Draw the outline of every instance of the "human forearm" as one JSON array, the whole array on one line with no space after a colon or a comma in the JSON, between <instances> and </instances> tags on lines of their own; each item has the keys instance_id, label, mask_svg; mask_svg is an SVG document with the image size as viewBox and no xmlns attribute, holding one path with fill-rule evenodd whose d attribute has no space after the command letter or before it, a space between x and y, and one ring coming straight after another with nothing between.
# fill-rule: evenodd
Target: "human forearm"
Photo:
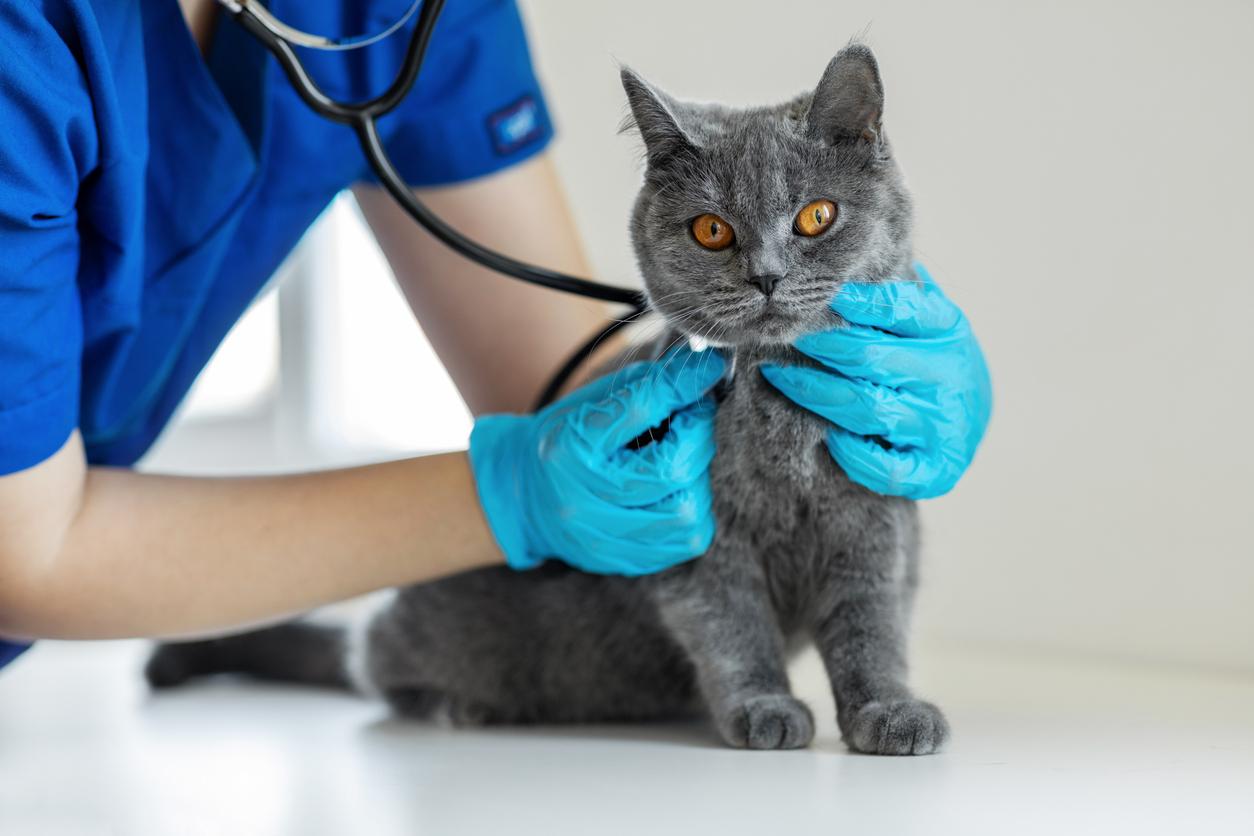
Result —
<instances>
[{"instance_id":1,"label":"human forearm","mask_svg":"<svg viewBox=\"0 0 1254 836\"><path fill-rule=\"evenodd\" d=\"M23 555L9 550L0 580L0 633L25 637L100 638L135 636L182 636L231 628L284 616L375 589L411 583L502 560L480 511L465 455L449 454L336 471L273 477L213 479L158 476L106 469L87 470L77 510L56 547L40 551L33 543Z\"/></svg>"}]
</instances>

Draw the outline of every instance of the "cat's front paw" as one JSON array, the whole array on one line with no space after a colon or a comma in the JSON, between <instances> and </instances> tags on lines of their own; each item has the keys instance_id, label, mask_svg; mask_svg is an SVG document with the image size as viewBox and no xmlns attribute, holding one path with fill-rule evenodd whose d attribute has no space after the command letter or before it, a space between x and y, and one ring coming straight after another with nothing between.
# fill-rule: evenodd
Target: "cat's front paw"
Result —
<instances>
[{"instance_id":1,"label":"cat's front paw","mask_svg":"<svg viewBox=\"0 0 1254 836\"><path fill-rule=\"evenodd\" d=\"M756 696L748 699L730 712L720 724L720 730L727 744L740 748L759 749L794 749L808 745L814 734L814 724L811 712L805 704L788 694L770 694Z\"/></svg>"},{"instance_id":2,"label":"cat's front paw","mask_svg":"<svg viewBox=\"0 0 1254 836\"><path fill-rule=\"evenodd\" d=\"M842 722L842 736L849 747L862 753L888 755L917 755L934 753L940 750L950 736L949 726L942 712L933 704L918 699L905 699L881 702L874 701L859 707Z\"/></svg>"}]
</instances>

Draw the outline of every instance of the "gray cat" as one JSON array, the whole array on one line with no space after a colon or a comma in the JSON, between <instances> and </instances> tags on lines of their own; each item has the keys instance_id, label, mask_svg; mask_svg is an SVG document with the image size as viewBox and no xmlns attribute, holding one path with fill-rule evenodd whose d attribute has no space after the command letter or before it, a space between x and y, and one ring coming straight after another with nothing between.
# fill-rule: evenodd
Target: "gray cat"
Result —
<instances>
[{"instance_id":1,"label":"gray cat","mask_svg":"<svg viewBox=\"0 0 1254 836\"><path fill-rule=\"evenodd\" d=\"M809 637L827 665L844 740L855 751L884 754L923 754L939 750L950 732L938 708L913 696L906 684L906 635L917 577L918 529L914 503L873 493L850 481L828 455L822 421L786 400L762 379L757 368L763 361L809 362L788 345L801 333L842 324L827 305L843 279L884 280L909 273L911 205L881 126L883 91L871 50L854 43L832 59L816 89L780 106L744 110L676 102L625 68L621 78L648 156L645 180L630 227L651 302L679 336L700 334L736 357L736 375L724 390L717 417L718 454L711 468L719 533L704 557L655 576L635 579L586 575L552 563L527 573L494 567L404 589L358 633L298 622L216 640L160 646L146 675L156 687L178 684L193 676L225 671L376 692L402 715L423 717L441 709L459 723L564 722L659 719L707 711L726 744L758 750L806 747L815 732L810 709L791 695L785 665L787 651Z\"/></svg>"}]
</instances>

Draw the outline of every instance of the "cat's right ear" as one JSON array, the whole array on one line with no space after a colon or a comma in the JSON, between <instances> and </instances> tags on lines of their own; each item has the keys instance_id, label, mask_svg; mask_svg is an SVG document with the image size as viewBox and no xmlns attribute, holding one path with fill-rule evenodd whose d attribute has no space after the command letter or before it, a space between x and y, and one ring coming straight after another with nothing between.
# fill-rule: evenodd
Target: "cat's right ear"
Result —
<instances>
[{"instance_id":1,"label":"cat's right ear","mask_svg":"<svg viewBox=\"0 0 1254 836\"><path fill-rule=\"evenodd\" d=\"M832 59L815 91L807 118L808 134L829 144L838 144L844 142L866 142L882 152L885 143L881 121L884 103L884 91L876 59L870 49L863 44L851 43Z\"/></svg>"},{"instance_id":2,"label":"cat's right ear","mask_svg":"<svg viewBox=\"0 0 1254 836\"><path fill-rule=\"evenodd\" d=\"M675 102L667 95L651 85L629 68L623 67L620 72L621 82L626 93L631 112L632 121L643 138L650 167L659 166L674 158L695 150L696 146L682 128L676 115L677 107Z\"/></svg>"}]
</instances>

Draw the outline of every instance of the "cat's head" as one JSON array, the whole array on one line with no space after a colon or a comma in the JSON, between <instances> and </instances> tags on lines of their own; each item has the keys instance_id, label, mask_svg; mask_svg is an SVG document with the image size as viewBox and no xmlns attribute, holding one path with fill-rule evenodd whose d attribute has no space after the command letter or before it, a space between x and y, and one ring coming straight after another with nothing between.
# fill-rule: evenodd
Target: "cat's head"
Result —
<instances>
[{"instance_id":1,"label":"cat's head","mask_svg":"<svg viewBox=\"0 0 1254 836\"><path fill-rule=\"evenodd\" d=\"M844 279L884 280L910 262L910 201L882 128L883 88L875 58L868 48L854 43L833 57L816 89L779 106L744 109L676 101L626 68L621 73L633 120L645 144L648 170L632 216L632 239L652 306L682 333L705 337L715 345L780 344L833 323L828 303Z\"/></svg>"}]
</instances>

